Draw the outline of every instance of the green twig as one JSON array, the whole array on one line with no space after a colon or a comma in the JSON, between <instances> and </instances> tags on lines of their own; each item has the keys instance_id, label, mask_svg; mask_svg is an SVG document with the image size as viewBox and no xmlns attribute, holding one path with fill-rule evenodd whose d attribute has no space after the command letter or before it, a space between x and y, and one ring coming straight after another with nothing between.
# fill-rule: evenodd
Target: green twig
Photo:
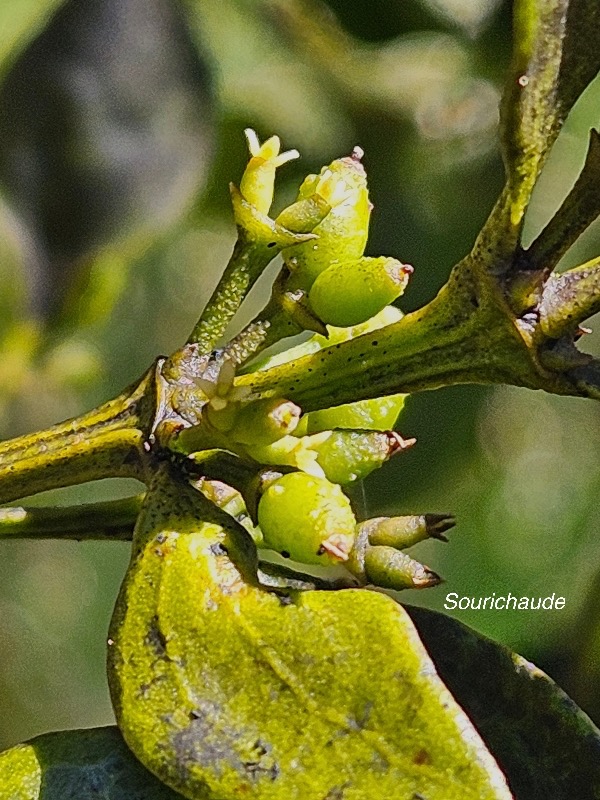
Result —
<instances>
[{"instance_id":1,"label":"green twig","mask_svg":"<svg viewBox=\"0 0 600 800\"><path fill-rule=\"evenodd\" d=\"M136 386L101 406L81 416L58 424L49 429L5 441L0 443L0 503L7 503L43 491L109 477L131 477L144 480L144 442L152 424L154 409L153 387L154 371L153 367Z\"/></svg>"},{"instance_id":2,"label":"green twig","mask_svg":"<svg viewBox=\"0 0 600 800\"><path fill-rule=\"evenodd\" d=\"M131 541L133 529L144 494L118 500L62 507L40 507L26 508L20 507L0 508L0 538L37 539L55 538L81 541L86 540L116 540Z\"/></svg>"},{"instance_id":3,"label":"green twig","mask_svg":"<svg viewBox=\"0 0 600 800\"><path fill-rule=\"evenodd\" d=\"M238 239L230 260L218 284L188 339L188 344L197 344L201 353L207 353L214 349L248 293L269 263L285 248L315 238L309 233L294 233L260 212L243 198L236 187L232 185L231 190L235 216L238 226Z\"/></svg>"},{"instance_id":4,"label":"green twig","mask_svg":"<svg viewBox=\"0 0 600 800\"><path fill-rule=\"evenodd\" d=\"M529 269L542 269L547 273L551 272L576 240L600 214L600 134L593 129L590 133L589 146L584 166L572 189L555 215L524 255Z\"/></svg>"},{"instance_id":5,"label":"green twig","mask_svg":"<svg viewBox=\"0 0 600 800\"><path fill-rule=\"evenodd\" d=\"M249 386L260 396L282 396L297 402L305 412L384 395L430 389L453 383L482 382L518 382L525 386L535 381L525 343L514 326L490 300L484 305L475 285L467 286L464 280L469 265L464 264L434 301L424 308L406 316L398 322L348 341L325 348L315 353L264 371L242 376L238 383Z\"/></svg>"}]
</instances>

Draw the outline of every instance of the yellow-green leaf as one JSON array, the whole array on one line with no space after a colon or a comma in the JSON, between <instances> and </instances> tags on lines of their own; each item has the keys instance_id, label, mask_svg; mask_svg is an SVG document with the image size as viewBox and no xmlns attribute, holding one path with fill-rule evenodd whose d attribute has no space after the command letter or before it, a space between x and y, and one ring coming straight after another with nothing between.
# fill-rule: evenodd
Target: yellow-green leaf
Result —
<instances>
[{"instance_id":1,"label":"yellow-green leaf","mask_svg":"<svg viewBox=\"0 0 600 800\"><path fill-rule=\"evenodd\" d=\"M405 611L383 594L362 590L273 593L258 586L251 577L247 534L192 488L176 482L165 465L150 488L136 528L132 561L118 601L110 635L109 675L117 719L127 743L144 764L168 784L192 800L224 800L241 797L258 800L415 800L499 800L511 797L501 773L470 722L440 680Z\"/></svg>"}]
</instances>

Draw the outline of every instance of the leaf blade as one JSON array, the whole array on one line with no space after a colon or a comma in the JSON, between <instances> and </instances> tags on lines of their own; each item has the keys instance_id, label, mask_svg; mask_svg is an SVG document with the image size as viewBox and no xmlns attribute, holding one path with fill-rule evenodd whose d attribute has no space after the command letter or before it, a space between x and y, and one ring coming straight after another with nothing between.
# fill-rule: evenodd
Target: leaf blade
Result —
<instances>
[{"instance_id":1,"label":"leaf blade","mask_svg":"<svg viewBox=\"0 0 600 800\"><path fill-rule=\"evenodd\" d=\"M422 608L406 607L443 679L470 717L507 775L516 800L529 800L534 797L551 797L555 800L595 800L600 794L600 732L590 720L550 678L528 661L450 617Z\"/></svg>"},{"instance_id":2,"label":"leaf blade","mask_svg":"<svg viewBox=\"0 0 600 800\"><path fill-rule=\"evenodd\" d=\"M110 632L109 675L116 716L128 744L151 771L189 798L231 798L243 795L256 800L281 800L293 797L314 800L343 796L344 800L362 800L367 797L411 800L421 792L430 800L504 800L510 797L503 777L469 721L444 687L401 606L380 593L358 590L273 593L243 578L234 561L236 531L195 490L159 476L149 491L136 528L134 556L120 596Z\"/></svg>"},{"instance_id":3,"label":"leaf blade","mask_svg":"<svg viewBox=\"0 0 600 800\"><path fill-rule=\"evenodd\" d=\"M0 784L2 797L14 800L121 800L180 800L181 796L168 788L146 770L129 751L116 726L49 733L0 753Z\"/></svg>"}]
</instances>

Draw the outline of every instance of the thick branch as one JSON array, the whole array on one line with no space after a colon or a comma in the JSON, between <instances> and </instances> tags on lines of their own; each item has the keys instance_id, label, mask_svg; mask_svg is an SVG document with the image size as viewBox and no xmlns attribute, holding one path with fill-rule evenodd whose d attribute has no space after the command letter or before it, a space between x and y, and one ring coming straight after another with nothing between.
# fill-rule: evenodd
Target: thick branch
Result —
<instances>
[{"instance_id":1,"label":"thick branch","mask_svg":"<svg viewBox=\"0 0 600 800\"><path fill-rule=\"evenodd\" d=\"M460 383L503 383L542 389L553 393L589 396L589 392L567 371L561 373L547 370L539 361L531 331L515 319L502 298L501 291L492 281L481 283L468 258L457 266L448 283L431 303L394 324L271 369L242 376L238 384L250 386L261 397L286 397L299 404L305 412L350 402L404 392L415 392Z\"/></svg>"},{"instance_id":2,"label":"thick branch","mask_svg":"<svg viewBox=\"0 0 600 800\"><path fill-rule=\"evenodd\" d=\"M475 286L466 287L462 282L465 271L464 264L457 266L457 280L452 280L429 305L405 317L397 323L322 350L316 353L265 371L244 376L238 382L249 386L261 396L279 396L293 399L305 412L349 402L402 392L410 392L434 388L453 383L482 382L505 382L511 378L511 367L520 371L520 383L528 384L533 378L525 373L530 369L527 349L516 328L503 318L499 308L481 307Z\"/></svg>"},{"instance_id":3,"label":"thick branch","mask_svg":"<svg viewBox=\"0 0 600 800\"><path fill-rule=\"evenodd\" d=\"M0 442L0 503L6 503L43 491L109 477L133 477L143 479L143 445L153 420L153 391L154 367L133 390L127 390L116 398L86 414L56 425L47 430Z\"/></svg>"}]
</instances>

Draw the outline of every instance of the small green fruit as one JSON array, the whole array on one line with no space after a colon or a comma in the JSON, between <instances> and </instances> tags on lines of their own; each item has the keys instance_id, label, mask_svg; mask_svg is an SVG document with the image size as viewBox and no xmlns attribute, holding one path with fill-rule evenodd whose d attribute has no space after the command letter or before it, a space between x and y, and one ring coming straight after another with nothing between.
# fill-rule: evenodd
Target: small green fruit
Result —
<instances>
[{"instance_id":1,"label":"small green fruit","mask_svg":"<svg viewBox=\"0 0 600 800\"><path fill-rule=\"evenodd\" d=\"M296 561L311 564L332 564L346 561L354 542L356 521L348 499L339 486L323 478L312 476L302 472L293 472L285 475L275 481L267 488L258 505L258 520L266 546Z\"/></svg>"},{"instance_id":2,"label":"small green fruit","mask_svg":"<svg viewBox=\"0 0 600 800\"><path fill-rule=\"evenodd\" d=\"M296 430L296 435L314 434L325 430L340 429L358 429L383 431L392 430L395 426L399 415L403 408L407 395L403 394L398 394L370 400L365 400L326 409L310 412L302 418L300 425Z\"/></svg>"},{"instance_id":3,"label":"small green fruit","mask_svg":"<svg viewBox=\"0 0 600 800\"><path fill-rule=\"evenodd\" d=\"M385 432L362 430L334 430L322 444L315 448L317 455L317 463L323 470L328 479L341 485L362 479L381 466L395 453L406 449L414 444L414 439L405 440L399 434L389 431Z\"/></svg>"}]
</instances>

